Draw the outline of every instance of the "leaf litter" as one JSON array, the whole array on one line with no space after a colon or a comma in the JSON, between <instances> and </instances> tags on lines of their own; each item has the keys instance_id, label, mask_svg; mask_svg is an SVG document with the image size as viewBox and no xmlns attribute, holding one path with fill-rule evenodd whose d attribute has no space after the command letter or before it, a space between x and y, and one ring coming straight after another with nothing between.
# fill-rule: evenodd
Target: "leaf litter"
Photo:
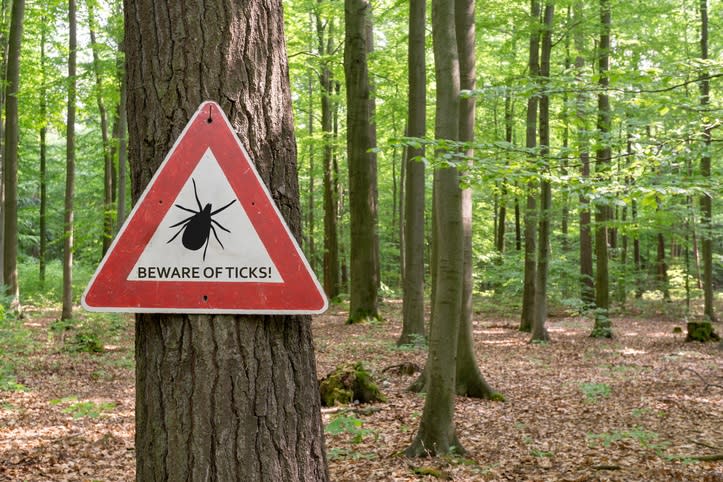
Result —
<instances>
[{"instance_id":1,"label":"leaf litter","mask_svg":"<svg viewBox=\"0 0 723 482\"><path fill-rule=\"evenodd\" d=\"M488 383L505 396L505 402L456 398L456 431L465 454L411 460L403 455L417 431L425 396L406 390L418 373L387 369L404 363L424 367L426 354L423 348L395 345L401 331L400 304L391 302L384 305L384 322L345 325L346 314L338 306L313 321L318 376L322 378L342 363L361 362L373 373L388 402L371 405L354 404L322 409L330 474L333 481L415 481L419 480L494 481L723 481L723 354L715 344L686 343L673 329L681 323L663 320L614 318L615 338L609 341L589 338L593 322L583 317L554 318L548 322L551 344L528 344L529 334L518 332L514 320L475 318L473 330L478 363ZM16 366L17 383L25 389L0 391L0 480L47 481L126 481L135 479L133 325L130 316L117 346L100 354L64 352L47 340L53 314L47 313L26 322L37 342L32 352Z\"/></svg>"}]
</instances>

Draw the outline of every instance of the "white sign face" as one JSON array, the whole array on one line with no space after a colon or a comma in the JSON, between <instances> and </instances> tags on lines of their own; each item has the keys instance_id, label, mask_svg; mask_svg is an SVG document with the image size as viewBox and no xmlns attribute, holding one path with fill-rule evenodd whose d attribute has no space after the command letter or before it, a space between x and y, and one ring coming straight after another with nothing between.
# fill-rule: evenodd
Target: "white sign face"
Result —
<instances>
[{"instance_id":1,"label":"white sign face","mask_svg":"<svg viewBox=\"0 0 723 482\"><path fill-rule=\"evenodd\" d=\"M223 172L211 149L208 148L153 235L126 279L133 281L186 281L280 283L284 281Z\"/></svg>"}]
</instances>

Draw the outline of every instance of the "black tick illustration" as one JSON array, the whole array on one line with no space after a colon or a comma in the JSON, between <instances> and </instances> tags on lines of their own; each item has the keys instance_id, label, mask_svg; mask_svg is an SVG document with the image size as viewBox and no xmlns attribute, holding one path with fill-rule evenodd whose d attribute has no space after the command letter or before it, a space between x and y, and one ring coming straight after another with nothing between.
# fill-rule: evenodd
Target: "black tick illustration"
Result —
<instances>
[{"instance_id":1,"label":"black tick illustration","mask_svg":"<svg viewBox=\"0 0 723 482\"><path fill-rule=\"evenodd\" d=\"M226 204L222 207L212 211L212 203L207 203L203 208L198 196L195 180L192 178L194 193L198 208L198 212L175 203L176 207L187 212L192 213L192 215L173 225L169 228L181 227L167 243L168 244L178 237L183 232L182 241L183 246L189 250L195 251L204 246L203 258L204 262L211 232L223 250L224 246L219 238L214 225L223 230L230 233L228 229L213 219L213 216L223 211L232 205L236 201L235 199Z\"/></svg>"}]
</instances>

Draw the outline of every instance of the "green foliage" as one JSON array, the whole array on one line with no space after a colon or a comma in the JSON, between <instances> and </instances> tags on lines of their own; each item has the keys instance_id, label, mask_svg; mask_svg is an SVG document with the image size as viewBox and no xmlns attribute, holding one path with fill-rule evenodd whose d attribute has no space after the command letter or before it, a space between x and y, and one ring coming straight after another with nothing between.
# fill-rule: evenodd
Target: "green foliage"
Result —
<instances>
[{"instance_id":1,"label":"green foliage","mask_svg":"<svg viewBox=\"0 0 723 482\"><path fill-rule=\"evenodd\" d=\"M78 396L71 396L60 399L54 399L50 401L50 404L56 406L63 406L62 412L70 415L75 419L88 417L89 418L98 418L104 413L112 411L116 408L117 404L113 402L106 402L78 401Z\"/></svg>"},{"instance_id":2,"label":"green foliage","mask_svg":"<svg viewBox=\"0 0 723 482\"><path fill-rule=\"evenodd\" d=\"M13 313L6 310L6 299L0 299L0 391L22 391L27 388L16 380L16 367L31 350L33 346L33 342L30 331L26 328L20 320L16 319Z\"/></svg>"},{"instance_id":3,"label":"green foliage","mask_svg":"<svg viewBox=\"0 0 723 482\"><path fill-rule=\"evenodd\" d=\"M377 458L377 455L373 453L364 453L351 449L340 447L332 447L327 450L327 455L329 459L333 461L345 459L354 460L372 460Z\"/></svg>"},{"instance_id":4,"label":"green foliage","mask_svg":"<svg viewBox=\"0 0 723 482\"><path fill-rule=\"evenodd\" d=\"M671 443L667 441L658 441L660 437L658 433L647 431L643 427L635 426L629 430L621 430L609 432L597 433L587 433L586 437L589 446L593 447L601 445L608 447L614 443L624 440L633 440L639 443L642 448L654 450L658 456L663 456L663 452Z\"/></svg>"},{"instance_id":5,"label":"green foliage","mask_svg":"<svg viewBox=\"0 0 723 482\"><path fill-rule=\"evenodd\" d=\"M605 398L609 397L612 392L612 390L610 386L604 383L589 382L585 382L580 384L580 389L583 394L588 402L594 403L600 398Z\"/></svg>"},{"instance_id":6,"label":"green foliage","mask_svg":"<svg viewBox=\"0 0 723 482\"><path fill-rule=\"evenodd\" d=\"M339 404L346 404L358 401L361 403L371 403L380 401L384 402L386 399L372 378L371 374L360 361L356 363L339 366L329 375L320 381L319 387L322 404L324 406L333 406Z\"/></svg>"},{"instance_id":7,"label":"green foliage","mask_svg":"<svg viewBox=\"0 0 723 482\"><path fill-rule=\"evenodd\" d=\"M332 435L347 434L352 436L352 443L360 443L368 436L372 435L377 436L377 432L375 430L363 428L363 421L352 416L341 414L333 418L325 428L325 432Z\"/></svg>"},{"instance_id":8,"label":"green foliage","mask_svg":"<svg viewBox=\"0 0 723 482\"><path fill-rule=\"evenodd\" d=\"M105 344L109 341L115 341L123 332L128 319L123 316L116 314L94 313L85 313L81 319L57 320L50 325L50 332L62 345L62 350L71 353L102 353L105 349Z\"/></svg>"}]
</instances>

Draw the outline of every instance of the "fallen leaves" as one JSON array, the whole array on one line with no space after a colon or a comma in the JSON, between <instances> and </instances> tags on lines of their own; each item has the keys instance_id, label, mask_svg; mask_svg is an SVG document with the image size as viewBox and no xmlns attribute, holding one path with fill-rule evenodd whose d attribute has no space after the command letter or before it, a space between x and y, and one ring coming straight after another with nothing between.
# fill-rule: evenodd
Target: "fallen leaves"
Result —
<instances>
[{"instance_id":1,"label":"fallen leaves","mask_svg":"<svg viewBox=\"0 0 723 482\"><path fill-rule=\"evenodd\" d=\"M715 344L686 343L672 331L676 323L633 319L614 319L614 340L590 339L591 322L583 318L556 318L548 323L552 344L527 344L530 335L518 332L514 321L476 319L474 326L477 359L487 381L507 399L503 402L458 398L456 404L456 431L466 455L410 460L403 455L418 429L425 396L405 390L425 362L425 352L419 348L395 346L401 330L398 304L387 304L384 315L387 321L356 325L345 325L346 314L338 310L314 319L318 374L324 376L340 363L362 361L375 376L388 402L371 405L351 405L322 410L330 472L334 481L498 480L519 481L576 481L723 480L723 421L722 357ZM132 323L128 323L122 344L101 354L62 353L46 342L49 321L35 318L27 323L38 341L35 350L18 369L17 380L27 391L0 391L0 480L56 481L126 481L134 479L134 392Z\"/></svg>"}]
</instances>

